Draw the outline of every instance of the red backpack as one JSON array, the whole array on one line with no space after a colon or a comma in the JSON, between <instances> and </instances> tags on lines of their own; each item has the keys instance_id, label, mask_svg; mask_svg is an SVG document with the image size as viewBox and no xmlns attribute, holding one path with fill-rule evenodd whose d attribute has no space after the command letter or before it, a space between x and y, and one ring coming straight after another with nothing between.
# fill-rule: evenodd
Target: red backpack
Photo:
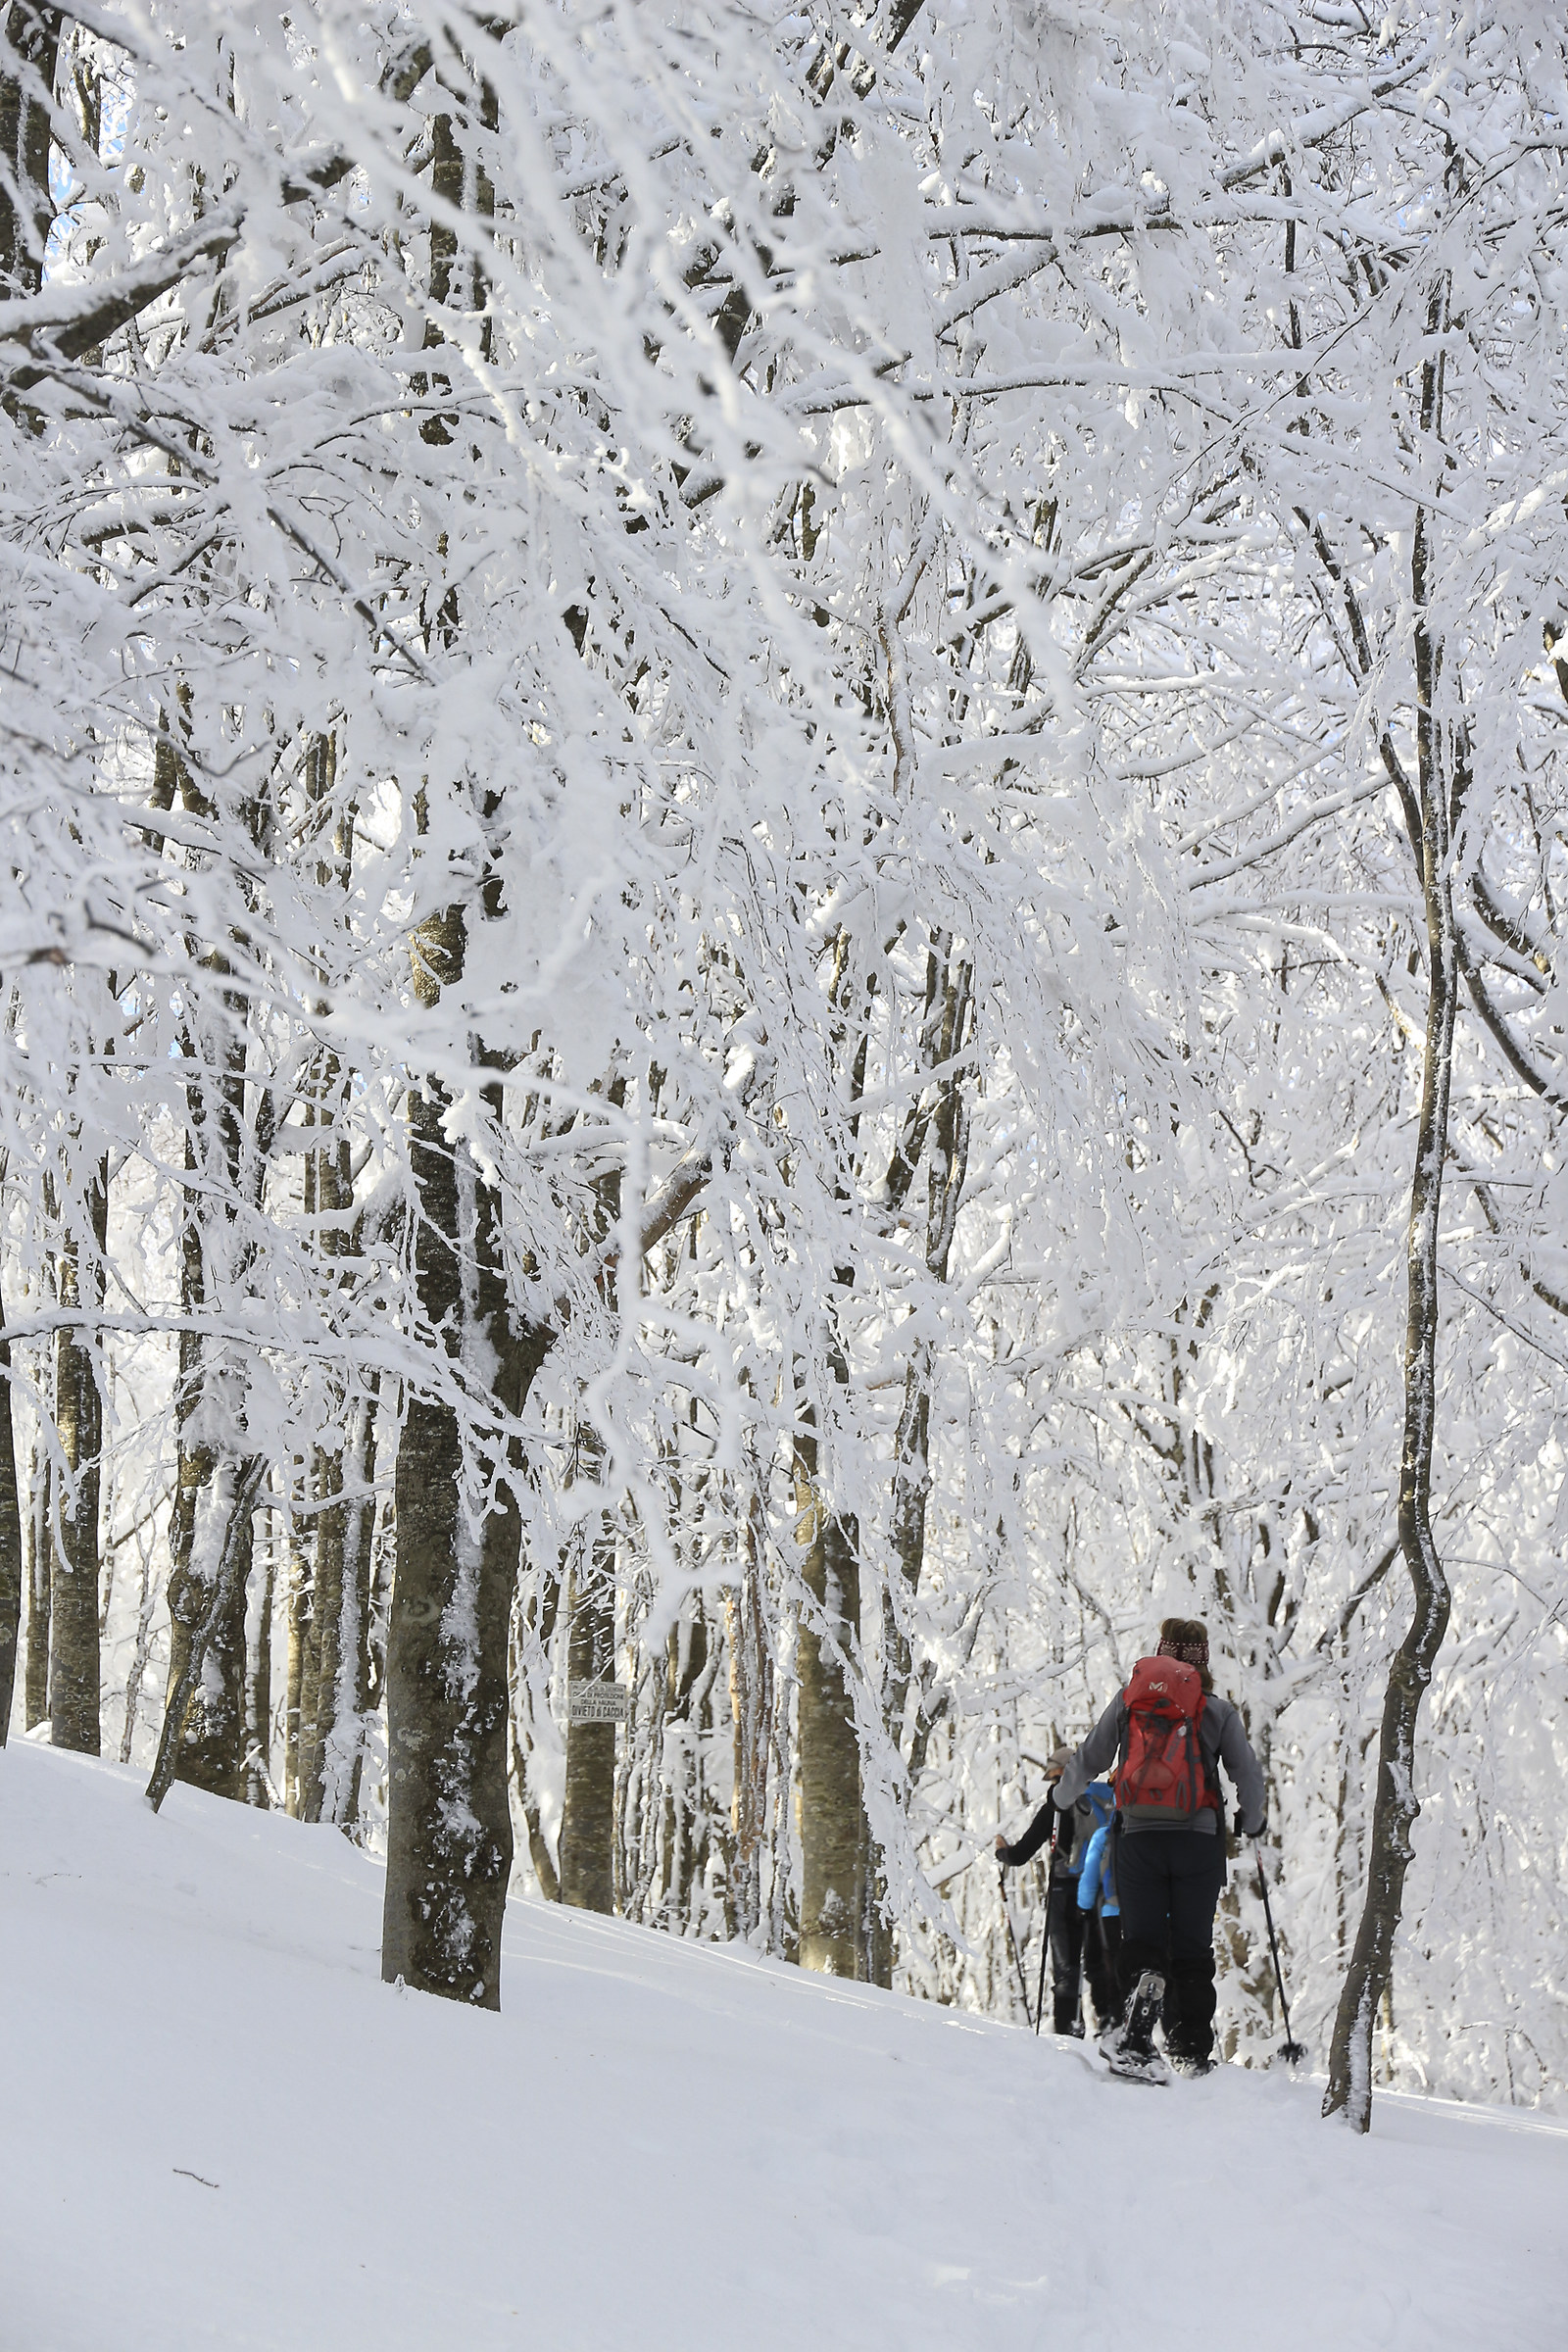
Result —
<instances>
[{"instance_id":1,"label":"red backpack","mask_svg":"<svg viewBox=\"0 0 1568 2352\"><path fill-rule=\"evenodd\" d=\"M1139 1660L1122 1695L1129 1713L1125 1754L1115 1781L1118 1811L1129 1826L1184 1826L1192 1823L1200 1810L1212 1808L1217 1824L1223 1821L1223 1801L1205 1767L1198 1735L1205 1698L1198 1669L1178 1659L1156 1655Z\"/></svg>"}]
</instances>

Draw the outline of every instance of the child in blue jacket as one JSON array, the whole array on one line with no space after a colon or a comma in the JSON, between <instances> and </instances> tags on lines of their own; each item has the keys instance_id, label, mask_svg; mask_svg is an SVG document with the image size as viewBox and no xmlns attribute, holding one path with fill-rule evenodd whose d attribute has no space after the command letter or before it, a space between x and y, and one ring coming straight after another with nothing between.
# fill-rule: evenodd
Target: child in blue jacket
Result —
<instances>
[{"instance_id":1,"label":"child in blue jacket","mask_svg":"<svg viewBox=\"0 0 1568 2352\"><path fill-rule=\"evenodd\" d=\"M1114 1797L1107 1783L1095 1783L1085 1793L1092 1800L1103 1799L1103 1813L1084 1852L1077 1880L1077 1903L1085 1918L1084 1966L1101 2031L1120 2015L1119 1973L1120 1922L1115 1884L1111 1809Z\"/></svg>"}]
</instances>

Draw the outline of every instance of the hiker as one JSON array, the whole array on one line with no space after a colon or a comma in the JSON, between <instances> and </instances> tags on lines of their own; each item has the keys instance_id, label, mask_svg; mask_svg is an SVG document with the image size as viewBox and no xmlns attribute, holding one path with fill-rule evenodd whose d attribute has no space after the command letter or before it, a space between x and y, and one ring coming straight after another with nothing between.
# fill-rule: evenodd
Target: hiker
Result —
<instances>
[{"instance_id":1,"label":"hiker","mask_svg":"<svg viewBox=\"0 0 1568 2352\"><path fill-rule=\"evenodd\" d=\"M1067 1763L1054 1792L1057 1809L1071 1807L1095 1776L1116 1761L1112 1869L1120 1915L1120 1980L1126 2008L1122 2020L1101 2035L1100 2047L1115 2071L1157 2082L1169 2079L1152 2043L1152 2026L1162 2010L1170 2063L1183 2075L1205 2075L1212 2066L1214 1988L1213 1919L1228 1861L1220 1764L1236 1788L1238 1833L1252 1838L1262 1832L1265 1804L1263 1776L1237 1710L1213 1692L1206 1628L1200 1621L1169 1618L1162 1621L1154 1657L1140 1659L1129 1681Z\"/></svg>"},{"instance_id":2,"label":"hiker","mask_svg":"<svg viewBox=\"0 0 1568 2352\"><path fill-rule=\"evenodd\" d=\"M1113 1793L1104 1783L1086 1788L1065 1811L1054 1801L1061 1775L1075 1752L1065 1744L1054 1751L1047 1770L1048 1797L1016 1845L998 1836L995 1850L1004 1868L1027 1864L1055 1832L1049 1878L1046 1931L1051 1951L1054 2033L1084 2037L1081 1997L1089 1924L1078 1898L1078 1874L1094 1832L1110 1821ZM1119 2009L1119 1998L1108 1992L1098 1947L1089 1947L1089 1984L1100 2029L1111 2019L1106 1999Z\"/></svg>"},{"instance_id":3,"label":"hiker","mask_svg":"<svg viewBox=\"0 0 1568 2352\"><path fill-rule=\"evenodd\" d=\"M1104 2033L1120 2021L1123 2007L1119 1980L1120 1921L1114 1875L1113 1818L1114 1794L1108 1783L1093 1783L1085 1794L1092 1800L1103 1790L1105 1810L1085 1850L1077 1879L1077 1903L1085 1924L1084 1962L1100 2033Z\"/></svg>"}]
</instances>

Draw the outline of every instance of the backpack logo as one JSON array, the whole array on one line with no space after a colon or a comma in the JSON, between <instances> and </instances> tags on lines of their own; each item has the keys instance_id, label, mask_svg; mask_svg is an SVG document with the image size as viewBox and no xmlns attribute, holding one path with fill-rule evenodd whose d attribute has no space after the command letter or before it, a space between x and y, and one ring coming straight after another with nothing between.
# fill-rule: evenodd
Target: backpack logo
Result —
<instances>
[{"instance_id":1,"label":"backpack logo","mask_svg":"<svg viewBox=\"0 0 1568 2352\"><path fill-rule=\"evenodd\" d=\"M1117 1809L1128 1825L1176 1827L1190 1824L1200 1810L1213 1809L1217 1823L1224 1818L1219 1791L1209 1779L1198 1737L1205 1696L1197 1668L1165 1658L1140 1660L1123 1693L1128 1712L1127 1748L1115 1781Z\"/></svg>"}]
</instances>

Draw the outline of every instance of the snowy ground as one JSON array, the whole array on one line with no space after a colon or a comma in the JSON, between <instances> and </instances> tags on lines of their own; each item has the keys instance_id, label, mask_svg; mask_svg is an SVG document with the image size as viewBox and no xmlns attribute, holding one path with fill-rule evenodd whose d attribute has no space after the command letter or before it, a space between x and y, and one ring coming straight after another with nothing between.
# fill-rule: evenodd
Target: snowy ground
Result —
<instances>
[{"instance_id":1,"label":"snowy ground","mask_svg":"<svg viewBox=\"0 0 1568 2352\"><path fill-rule=\"evenodd\" d=\"M1367 2142L1317 2122L1318 2087L1234 2070L1159 2091L1105 2080L1076 2046L540 1904L513 1905L500 2019L382 1988L377 1978L380 1872L336 1836L176 1790L155 1820L132 1774L22 1743L0 1754L0 1971L7 2010L0 2352L1018 2352L1155 2340L1170 2352L1434 2352L1485 2344L1550 2352L1568 2341L1568 2128L1485 2110L1384 2098Z\"/></svg>"}]
</instances>

